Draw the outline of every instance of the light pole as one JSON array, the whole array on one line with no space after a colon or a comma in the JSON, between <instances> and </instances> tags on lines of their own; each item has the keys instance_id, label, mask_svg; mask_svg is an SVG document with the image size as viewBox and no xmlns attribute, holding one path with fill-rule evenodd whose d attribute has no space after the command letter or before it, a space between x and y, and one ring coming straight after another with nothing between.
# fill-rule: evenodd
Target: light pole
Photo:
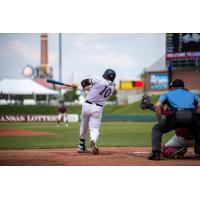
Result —
<instances>
[{"instance_id":1,"label":"light pole","mask_svg":"<svg viewBox=\"0 0 200 200\"><path fill-rule=\"evenodd\" d=\"M62 35L63 34L59 33L59 81L62 82ZM60 98L61 96L61 88L60 90Z\"/></svg>"},{"instance_id":2,"label":"light pole","mask_svg":"<svg viewBox=\"0 0 200 200\"><path fill-rule=\"evenodd\" d=\"M172 65L173 64L169 63L168 68L168 86L171 84L172 80Z\"/></svg>"}]
</instances>

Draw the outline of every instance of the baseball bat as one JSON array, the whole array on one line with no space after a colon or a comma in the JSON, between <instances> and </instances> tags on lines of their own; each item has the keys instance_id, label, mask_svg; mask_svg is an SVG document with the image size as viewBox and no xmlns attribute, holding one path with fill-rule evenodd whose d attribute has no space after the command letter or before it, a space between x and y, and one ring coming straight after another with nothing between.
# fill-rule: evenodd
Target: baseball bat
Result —
<instances>
[{"instance_id":1,"label":"baseball bat","mask_svg":"<svg viewBox=\"0 0 200 200\"><path fill-rule=\"evenodd\" d=\"M47 79L47 82L59 85L61 85L73 88L77 88L78 87L74 85L66 84L66 83L55 80L51 79Z\"/></svg>"}]
</instances>

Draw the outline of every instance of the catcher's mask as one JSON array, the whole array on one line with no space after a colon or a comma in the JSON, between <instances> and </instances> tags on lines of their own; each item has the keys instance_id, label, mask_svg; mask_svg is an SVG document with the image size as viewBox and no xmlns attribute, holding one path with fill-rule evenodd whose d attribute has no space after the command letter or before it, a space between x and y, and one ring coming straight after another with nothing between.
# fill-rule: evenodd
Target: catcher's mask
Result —
<instances>
[{"instance_id":1,"label":"catcher's mask","mask_svg":"<svg viewBox=\"0 0 200 200\"><path fill-rule=\"evenodd\" d=\"M114 70L110 69L106 69L103 75L104 78L113 82L114 81L116 76L116 72Z\"/></svg>"}]
</instances>

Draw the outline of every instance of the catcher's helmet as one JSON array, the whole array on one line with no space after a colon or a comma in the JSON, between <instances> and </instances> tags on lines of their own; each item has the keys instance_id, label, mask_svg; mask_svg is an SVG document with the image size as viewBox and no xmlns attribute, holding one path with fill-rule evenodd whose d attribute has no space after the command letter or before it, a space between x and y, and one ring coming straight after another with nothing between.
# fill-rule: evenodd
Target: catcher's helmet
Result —
<instances>
[{"instance_id":1,"label":"catcher's helmet","mask_svg":"<svg viewBox=\"0 0 200 200\"><path fill-rule=\"evenodd\" d=\"M106 69L103 75L104 78L113 82L114 81L116 76L116 72L114 70L110 69Z\"/></svg>"},{"instance_id":2,"label":"catcher's helmet","mask_svg":"<svg viewBox=\"0 0 200 200\"><path fill-rule=\"evenodd\" d=\"M181 87L185 87L184 82L183 80L179 79L175 79L174 82L173 80L169 86L169 88L174 88Z\"/></svg>"}]
</instances>

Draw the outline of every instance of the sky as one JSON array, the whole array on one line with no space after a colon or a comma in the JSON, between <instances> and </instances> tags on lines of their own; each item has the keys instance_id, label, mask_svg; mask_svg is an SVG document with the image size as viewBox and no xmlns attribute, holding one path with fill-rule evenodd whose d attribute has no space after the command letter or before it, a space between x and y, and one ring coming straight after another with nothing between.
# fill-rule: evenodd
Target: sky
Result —
<instances>
[{"instance_id":1,"label":"sky","mask_svg":"<svg viewBox=\"0 0 200 200\"><path fill-rule=\"evenodd\" d=\"M91 33L62 33L62 81L72 83L80 83L81 79L97 76L101 76L107 67L115 70L117 74L116 81L123 80L136 80L140 79L140 75L144 69L149 67L165 53L165 34L159 33L104 33L99 34ZM27 34L19 33L8 33L10 34L0 33L0 79L7 78L23 78L23 70L26 65L30 65L35 67L40 65L40 33L25 33ZM54 33L48 35L49 65L53 67L53 78L58 80L59 59L58 34Z\"/></svg>"}]
</instances>

